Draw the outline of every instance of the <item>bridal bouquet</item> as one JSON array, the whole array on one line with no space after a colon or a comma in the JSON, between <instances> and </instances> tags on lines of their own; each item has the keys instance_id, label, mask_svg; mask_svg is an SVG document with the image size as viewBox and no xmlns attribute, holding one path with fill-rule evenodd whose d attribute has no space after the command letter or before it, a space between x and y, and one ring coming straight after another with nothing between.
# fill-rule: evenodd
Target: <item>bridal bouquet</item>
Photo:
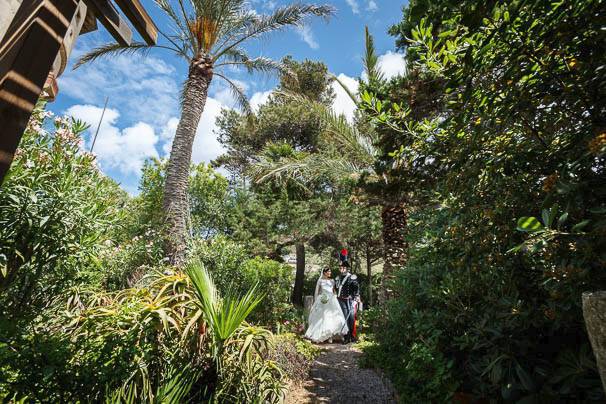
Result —
<instances>
[{"instance_id":1,"label":"bridal bouquet","mask_svg":"<svg viewBox=\"0 0 606 404\"><path fill-rule=\"evenodd\" d=\"M322 294L320 297L320 300L322 304L327 304L329 300L328 296L326 294Z\"/></svg>"}]
</instances>

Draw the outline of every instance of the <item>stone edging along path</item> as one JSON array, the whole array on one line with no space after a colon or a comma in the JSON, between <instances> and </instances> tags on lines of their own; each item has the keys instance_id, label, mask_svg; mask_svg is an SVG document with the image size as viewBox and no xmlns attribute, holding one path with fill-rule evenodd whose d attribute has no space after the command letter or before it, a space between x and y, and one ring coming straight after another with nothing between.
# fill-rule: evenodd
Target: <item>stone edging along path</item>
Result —
<instances>
[{"instance_id":1,"label":"stone edging along path","mask_svg":"<svg viewBox=\"0 0 606 404\"><path fill-rule=\"evenodd\" d=\"M351 345L329 344L321 346L325 349L314 362L308 379L302 383L291 386L286 396L285 404L317 403L397 403L397 396L389 380L374 369L363 369L358 366L358 360L363 353Z\"/></svg>"}]
</instances>

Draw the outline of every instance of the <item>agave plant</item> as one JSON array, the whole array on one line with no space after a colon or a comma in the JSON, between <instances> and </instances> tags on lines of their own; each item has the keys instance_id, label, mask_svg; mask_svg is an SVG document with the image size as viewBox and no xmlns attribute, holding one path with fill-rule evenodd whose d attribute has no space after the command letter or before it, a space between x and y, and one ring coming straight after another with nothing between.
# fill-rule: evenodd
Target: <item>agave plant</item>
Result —
<instances>
[{"instance_id":1,"label":"agave plant","mask_svg":"<svg viewBox=\"0 0 606 404\"><path fill-rule=\"evenodd\" d=\"M182 264L185 258L186 232L186 220L188 211L187 188L192 149L196 132L205 104L212 79L216 77L226 82L236 98L247 112L250 108L243 89L228 77L225 68L242 67L249 72L268 72L284 69L281 64L263 57L250 58L244 47L246 43L287 27L302 25L308 17L329 17L333 12L333 7L296 3L277 8L271 15L261 15L254 11L246 0L180 0L174 1L154 0L171 22L173 33L159 32L165 43L150 46L143 43L134 43L129 46L113 44L100 47L85 55L77 62L76 67L100 57L126 53L148 52L152 48L173 52L188 63L189 68L181 96L181 118L177 128L166 173L163 208L167 225L167 253L173 263Z\"/></svg>"},{"instance_id":2,"label":"agave plant","mask_svg":"<svg viewBox=\"0 0 606 404\"><path fill-rule=\"evenodd\" d=\"M207 270L200 261L193 260L185 269L191 280L197 299L196 303L199 307L210 330L213 340L213 356L219 361L226 342L236 334L245 323L247 317L263 299L263 295L258 293L257 285L255 285L242 296L231 293L227 293L225 297L220 296L212 278Z\"/></svg>"},{"instance_id":3,"label":"agave plant","mask_svg":"<svg viewBox=\"0 0 606 404\"><path fill-rule=\"evenodd\" d=\"M177 404L185 402L186 397L189 395L194 384L200 376L199 372L192 370L190 366L186 366L179 370L170 366L166 373L166 377L158 385L153 393L149 386L141 386L134 382L129 382L120 388L110 393L106 393L105 403L110 404L132 404L146 402L153 404Z\"/></svg>"}]
</instances>

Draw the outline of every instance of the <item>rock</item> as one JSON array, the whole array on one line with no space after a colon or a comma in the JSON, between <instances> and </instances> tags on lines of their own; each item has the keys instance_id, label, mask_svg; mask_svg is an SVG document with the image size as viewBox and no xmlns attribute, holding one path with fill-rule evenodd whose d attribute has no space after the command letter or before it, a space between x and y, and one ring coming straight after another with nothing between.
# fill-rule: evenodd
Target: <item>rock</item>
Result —
<instances>
[{"instance_id":1,"label":"rock","mask_svg":"<svg viewBox=\"0 0 606 404\"><path fill-rule=\"evenodd\" d=\"M604 390L606 391L606 291L600 291L596 292L589 292L583 293L582 297L583 313L587 329L598 367Z\"/></svg>"}]
</instances>

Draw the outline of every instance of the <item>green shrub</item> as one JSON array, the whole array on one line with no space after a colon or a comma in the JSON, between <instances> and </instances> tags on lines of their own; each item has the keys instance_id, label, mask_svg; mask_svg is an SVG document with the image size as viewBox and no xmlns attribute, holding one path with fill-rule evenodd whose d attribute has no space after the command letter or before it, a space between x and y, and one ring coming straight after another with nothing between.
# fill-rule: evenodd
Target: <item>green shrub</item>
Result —
<instances>
[{"instance_id":1,"label":"green shrub","mask_svg":"<svg viewBox=\"0 0 606 404\"><path fill-rule=\"evenodd\" d=\"M42 103L37 105L25 131L11 168L0 190L0 304L3 315L23 315L45 305L60 291L71 284L85 282L90 284L98 283L101 276L100 267L95 264L94 258L108 236L112 227L121 217L120 208L126 199L124 191L97 169L94 155L81 151L81 134L86 128L83 123L67 118L55 118L52 133L44 129L45 122L50 115Z\"/></svg>"},{"instance_id":2,"label":"green shrub","mask_svg":"<svg viewBox=\"0 0 606 404\"><path fill-rule=\"evenodd\" d=\"M0 383L0 392L25 395L35 400L57 402L100 401L107 392L129 383L135 383L141 395L149 397L155 387L164 377L165 369L171 365L190 364L202 369L208 368L208 344L198 329L199 316L187 276L183 274L166 274L155 273L143 279L146 285L113 293L86 291L73 291L37 320L31 327L11 339L9 345L0 349L0 366L10 377Z\"/></svg>"},{"instance_id":3,"label":"green shrub","mask_svg":"<svg viewBox=\"0 0 606 404\"><path fill-rule=\"evenodd\" d=\"M458 390L471 393L478 397L501 397L509 401L531 399L546 402L568 397L573 400L599 400L603 396L598 375L582 322L580 296L586 285L586 275L579 273L559 284L559 290L565 289L569 295L551 293L551 271L538 261L505 260L506 251L481 254L477 243L472 245L476 255L462 254L461 247L464 239L485 238L489 229L479 226L462 227L461 222L470 218L443 209L420 211L410 217L410 231L411 252L408 265L398 271L394 286L396 296L383 311L374 316L373 327L380 352L374 352L374 364L386 369L402 396L421 401L427 400L446 401ZM511 233L502 233L495 237L495 244L502 237L511 237ZM602 282L597 275L594 281Z\"/></svg>"},{"instance_id":4,"label":"green shrub","mask_svg":"<svg viewBox=\"0 0 606 404\"><path fill-rule=\"evenodd\" d=\"M275 362L281 368L291 381L302 381L307 379L313 360L318 356L321 350L315 345L293 333L287 333L283 334L277 334L273 337L271 349L269 355L269 359Z\"/></svg>"},{"instance_id":5,"label":"green shrub","mask_svg":"<svg viewBox=\"0 0 606 404\"><path fill-rule=\"evenodd\" d=\"M273 327L282 320L291 309L290 297L293 279L292 270L290 266L268 259L256 258L245 261L242 268L244 275L245 284L251 285L258 284L259 286L258 290L265 295L262 302L251 315L251 321L268 326Z\"/></svg>"},{"instance_id":6,"label":"green shrub","mask_svg":"<svg viewBox=\"0 0 606 404\"><path fill-rule=\"evenodd\" d=\"M209 271L216 282L216 286L221 293L232 291L242 294L254 285L258 283L258 291L265 296L263 301L251 315L250 321L274 328L279 321L283 319L286 314L291 308L289 301L292 284L292 271L290 266L268 259L258 257L249 259L244 246L224 236L216 236L208 240L195 240L192 255L198 258Z\"/></svg>"},{"instance_id":7,"label":"green shrub","mask_svg":"<svg viewBox=\"0 0 606 404\"><path fill-rule=\"evenodd\" d=\"M210 272L219 291L223 293L231 289L241 292L244 287L248 288L253 285L245 285L246 281L243 269L243 264L248 258L247 252L243 246L225 236L217 236L208 240L198 239L194 239L191 253L192 257L198 258Z\"/></svg>"}]
</instances>

